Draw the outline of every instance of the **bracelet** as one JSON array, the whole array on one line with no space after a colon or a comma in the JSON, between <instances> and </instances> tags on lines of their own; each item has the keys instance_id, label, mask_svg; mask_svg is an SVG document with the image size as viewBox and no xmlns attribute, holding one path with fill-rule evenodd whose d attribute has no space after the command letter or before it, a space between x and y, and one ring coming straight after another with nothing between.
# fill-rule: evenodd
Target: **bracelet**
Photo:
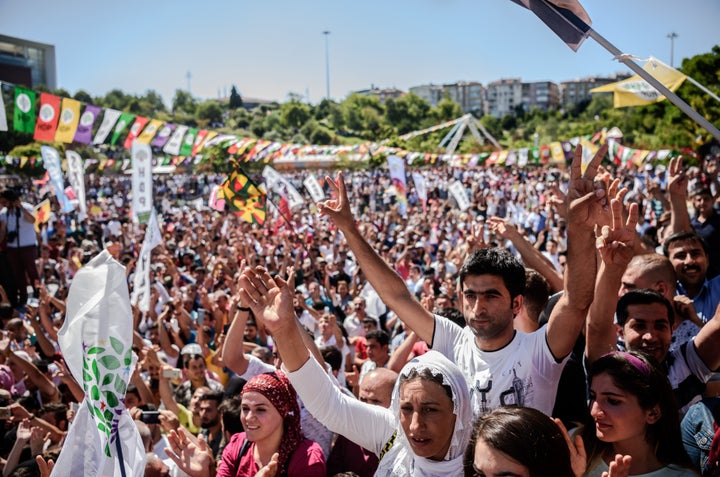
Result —
<instances>
[{"instance_id":1,"label":"bracelet","mask_svg":"<svg viewBox=\"0 0 720 477\"><path fill-rule=\"evenodd\" d=\"M250 312L252 310L248 307L244 307L239 305L236 307L238 311L246 312Z\"/></svg>"}]
</instances>

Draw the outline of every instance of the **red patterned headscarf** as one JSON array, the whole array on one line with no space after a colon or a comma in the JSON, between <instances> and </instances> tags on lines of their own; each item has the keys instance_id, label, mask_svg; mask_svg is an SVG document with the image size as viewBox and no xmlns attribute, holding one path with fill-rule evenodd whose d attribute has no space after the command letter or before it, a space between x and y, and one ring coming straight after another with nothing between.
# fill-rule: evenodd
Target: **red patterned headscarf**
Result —
<instances>
[{"instance_id":1,"label":"red patterned headscarf","mask_svg":"<svg viewBox=\"0 0 720 477\"><path fill-rule=\"evenodd\" d=\"M242 394L249 392L256 392L266 397L283 418L283 434L280 446L278 450L279 455L278 466L281 475L286 474L286 468L290 458L304 438L301 430L300 413L296 392L283 372L279 371L257 375L248 381L243 388Z\"/></svg>"}]
</instances>

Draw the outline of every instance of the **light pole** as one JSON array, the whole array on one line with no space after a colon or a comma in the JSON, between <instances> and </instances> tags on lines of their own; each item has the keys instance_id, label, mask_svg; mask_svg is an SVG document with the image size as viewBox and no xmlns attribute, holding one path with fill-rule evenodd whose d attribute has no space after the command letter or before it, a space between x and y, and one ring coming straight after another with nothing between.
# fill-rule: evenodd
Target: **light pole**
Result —
<instances>
[{"instance_id":1,"label":"light pole","mask_svg":"<svg viewBox=\"0 0 720 477\"><path fill-rule=\"evenodd\" d=\"M325 45L326 67L326 99L330 100L330 79L329 60L329 56L328 37L331 31L322 31L325 38Z\"/></svg>"},{"instance_id":2,"label":"light pole","mask_svg":"<svg viewBox=\"0 0 720 477\"><path fill-rule=\"evenodd\" d=\"M667 38L671 39L670 40L671 44L670 63L670 67L674 67L674 40L679 36L676 32L672 32L667 35Z\"/></svg>"}]
</instances>

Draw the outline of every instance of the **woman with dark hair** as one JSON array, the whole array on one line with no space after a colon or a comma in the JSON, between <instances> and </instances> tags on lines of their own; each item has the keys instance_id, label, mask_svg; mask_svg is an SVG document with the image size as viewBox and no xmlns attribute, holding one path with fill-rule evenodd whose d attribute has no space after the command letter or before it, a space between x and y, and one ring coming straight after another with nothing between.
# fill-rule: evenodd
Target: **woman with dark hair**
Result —
<instances>
[{"instance_id":1,"label":"woman with dark hair","mask_svg":"<svg viewBox=\"0 0 720 477\"><path fill-rule=\"evenodd\" d=\"M379 460L376 476L393 477L414 477L457 476L462 474L463 455L470 437L472 417L468 387L459 368L440 353L432 351L410 361L403 368L393 390L390 409L368 404L347 396L333 382L321 365L311 357L302 339L293 308L292 271L287 281L277 276L273 279L263 268L244 269L240 282L242 301L252 308L256 316L272 334L276 346L283 359L283 368L288 370L288 376L309 412L325 426L377 455Z\"/></svg>"},{"instance_id":2,"label":"woman with dark hair","mask_svg":"<svg viewBox=\"0 0 720 477\"><path fill-rule=\"evenodd\" d=\"M543 413L531 408L510 406L498 408L477 418L464 460L464 477L507 475L529 477L575 477L571 463L571 456L567 441L557 424Z\"/></svg>"},{"instance_id":3,"label":"woman with dark hair","mask_svg":"<svg viewBox=\"0 0 720 477\"><path fill-rule=\"evenodd\" d=\"M323 452L320 445L303 437L300 425L300 412L295 391L285 375L281 371L257 375L248 381L243 388L241 396L241 421L245 431L234 435L224 450L216 474L212 473L212 453L208 457L207 444L203 441L194 442L185 434L171 433L169 438L170 446L175 455L168 453L182 470L192 477L253 477L257 475L270 475L294 477L326 477L326 468Z\"/></svg>"},{"instance_id":4,"label":"woman with dark hair","mask_svg":"<svg viewBox=\"0 0 720 477\"><path fill-rule=\"evenodd\" d=\"M676 477L696 476L682 443L677 407L666 371L662 370L653 359L643 354L634 352L613 352L603 356L591 365L588 375L590 386L590 412L593 424L584 427L583 438L588 457L585 477L599 477L613 471L622 471L629 476Z\"/></svg>"}]
</instances>

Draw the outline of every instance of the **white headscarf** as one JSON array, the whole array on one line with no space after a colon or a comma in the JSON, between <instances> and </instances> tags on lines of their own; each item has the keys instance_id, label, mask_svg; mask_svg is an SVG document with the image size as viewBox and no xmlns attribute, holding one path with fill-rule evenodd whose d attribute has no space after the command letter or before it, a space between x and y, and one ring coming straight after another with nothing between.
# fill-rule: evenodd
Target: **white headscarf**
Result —
<instances>
[{"instance_id":1,"label":"white headscarf","mask_svg":"<svg viewBox=\"0 0 720 477\"><path fill-rule=\"evenodd\" d=\"M445 477L463 475L463 456L471 435L473 418L469 393L465 378L457 366L437 351L430 351L406 363L403 368L393 390L391 409L394 415L399 419L400 408L399 395L401 383L413 369L421 372L428 368L432 374L442 376L443 384L449 386L452 392L453 412L456 416L454 429L450 446L443 461L435 461L415 455L401 426L397 430L396 441L380 462L376 476L420 476L424 477L437 476Z\"/></svg>"}]
</instances>

